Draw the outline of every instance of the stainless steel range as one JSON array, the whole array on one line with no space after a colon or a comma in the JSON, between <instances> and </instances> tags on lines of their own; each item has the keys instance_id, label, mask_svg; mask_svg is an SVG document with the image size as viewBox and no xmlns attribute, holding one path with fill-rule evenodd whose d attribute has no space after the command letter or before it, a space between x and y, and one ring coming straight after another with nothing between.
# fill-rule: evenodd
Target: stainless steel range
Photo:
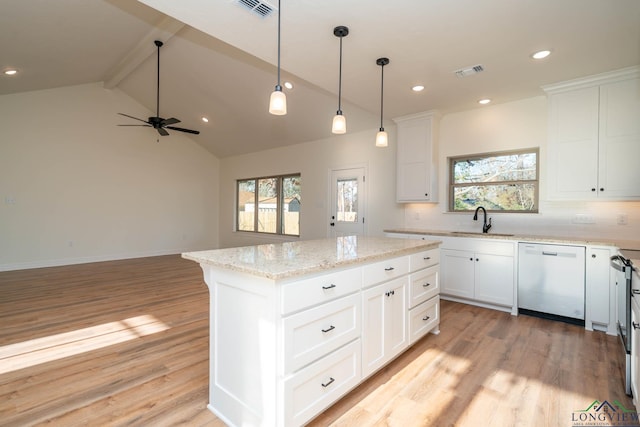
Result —
<instances>
[{"instance_id":1,"label":"stainless steel range","mask_svg":"<svg viewBox=\"0 0 640 427\"><path fill-rule=\"evenodd\" d=\"M640 290L633 291L632 280L633 266L630 260L620 254L611 257L611 266L615 271L616 286L617 306L617 322L618 334L621 340L625 356L625 391L627 395L631 395L631 343L632 335L631 308L631 300L633 293L640 294Z\"/></svg>"}]
</instances>

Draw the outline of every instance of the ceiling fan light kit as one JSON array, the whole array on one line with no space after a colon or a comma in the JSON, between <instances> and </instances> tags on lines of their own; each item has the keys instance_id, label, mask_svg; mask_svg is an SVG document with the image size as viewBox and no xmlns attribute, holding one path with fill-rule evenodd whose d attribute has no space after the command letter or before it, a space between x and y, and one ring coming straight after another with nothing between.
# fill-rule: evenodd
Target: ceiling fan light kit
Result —
<instances>
[{"instance_id":1,"label":"ceiling fan light kit","mask_svg":"<svg viewBox=\"0 0 640 427\"><path fill-rule=\"evenodd\" d=\"M375 143L376 147L388 147L388 135L383 126L383 105L384 83L384 66L389 64L389 59L384 57L376 59L376 64L381 67L381 89L380 126L379 130L376 135Z\"/></svg>"},{"instance_id":2,"label":"ceiling fan light kit","mask_svg":"<svg viewBox=\"0 0 640 427\"><path fill-rule=\"evenodd\" d=\"M343 38L349 34L349 29L345 26L338 26L333 29L333 34L340 39L339 68L339 82L338 105L338 109L333 119L332 126L332 133L337 134L342 134L346 133L346 119L341 109L342 65L342 42Z\"/></svg>"},{"instance_id":3,"label":"ceiling fan light kit","mask_svg":"<svg viewBox=\"0 0 640 427\"><path fill-rule=\"evenodd\" d=\"M286 96L282 90L280 77L281 69L280 63L281 49L281 5L280 0L278 0L278 22L277 43L278 47L277 58L278 63L277 74L277 83L273 92L271 93L269 107L269 112L274 115L286 115L287 113Z\"/></svg>"}]
</instances>

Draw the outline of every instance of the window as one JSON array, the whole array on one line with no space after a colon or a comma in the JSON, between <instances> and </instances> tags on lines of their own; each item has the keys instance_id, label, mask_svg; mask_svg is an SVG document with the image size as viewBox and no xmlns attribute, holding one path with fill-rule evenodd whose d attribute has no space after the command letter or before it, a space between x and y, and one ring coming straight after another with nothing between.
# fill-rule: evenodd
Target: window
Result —
<instances>
[{"instance_id":1,"label":"window","mask_svg":"<svg viewBox=\"0 0 640 427\"><path fill-rule=\"evenodd\" d=\"M502 212L519 212L534 213L538 211L538 148L504 152L472 155L449 158L450 182L449 197L449 210L453 212L461 212L472 211L482 205L487 211Z\"/></svg>"},{"instance_id":2,"label":"window","mask_svg":"<svg viewBox=\"0 0 640 427\"><path fill-rule=\"evenodd\" d=\"M242 231L299 236L299 225L301 201L300 191L301 185L301 178L300 174L237 180L237 194L236 231Z\"/></svg>"}]
</instances>

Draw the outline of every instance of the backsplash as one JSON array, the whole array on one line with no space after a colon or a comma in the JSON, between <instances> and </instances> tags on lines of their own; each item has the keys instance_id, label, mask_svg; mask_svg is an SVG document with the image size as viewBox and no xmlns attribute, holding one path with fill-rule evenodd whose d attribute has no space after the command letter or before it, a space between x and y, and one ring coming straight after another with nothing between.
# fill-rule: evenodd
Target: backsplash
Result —
<instances>
[{"instance_id":1,"label":"backsplash","mask_svg":"<svg viewBox=\"0 0 640 427\"><path fill-rule=\"evenodd\" d=\"M640 240L640 202L541 202L540 212L536 214L488 213L492 220L492 227L490 233L507 233L551 236L590 237L623 240ZM453 213L445 212L442 203L436 204L406 204L405 209L405 228L411 228L456 231L482 231L482 221L472 221L473 213Z\"/></svg>"}]
</instances>

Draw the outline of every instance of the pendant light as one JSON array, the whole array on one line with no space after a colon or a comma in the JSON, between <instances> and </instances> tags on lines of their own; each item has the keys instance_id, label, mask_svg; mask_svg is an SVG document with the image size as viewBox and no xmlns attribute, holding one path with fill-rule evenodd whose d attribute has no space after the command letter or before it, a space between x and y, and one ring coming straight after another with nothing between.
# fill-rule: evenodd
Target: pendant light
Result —
<instances>
[{"instance_id":1,"label":"pendant light","mask_svg":"<svg viewBox=\"0 0 640 427\"><path fill-rule=\"evenodd\" d=\"M346 133L346 117L342 114L341 105L341 91L342 69L342 41L343 37L347 36L349 32L348 28L345 26L336 26L333 32L335 36L340 38L340 48L339 71L339 85L338 108L337 112L333 119L332 126L332 133L337 134L342 134Z\"/></svg>"},{"instance_id":2,"label":"pendant light","mask_svg":"<svg viewBox=\"0 0 640 427\"><path fill-rule=\"evenodd\" d=\"M280 77L280 73L281 69L280 64L280 56L281 44L280 40L281 26L281 9L280 0L278 0L278 60L277 83L275 90L271 93L269 107L269 112L274 115L286 115L287 111L286 101L286 97L282 89Z\"/></svg>"},{"instance_id":3,"label":"pendant light","mask_svg":"<svg viewBox=\"0 0 640 427\"><path fill-rule=\"evenodd\" d=\"M388 147L388 135L383 126L383 105L384 83L384 66L389 64L389 58L380 58L375 61L377 65L381 66L381 89L380 128L376 135L376 141L375 143L376 147Z\"/></svg>"}]
</instances>

